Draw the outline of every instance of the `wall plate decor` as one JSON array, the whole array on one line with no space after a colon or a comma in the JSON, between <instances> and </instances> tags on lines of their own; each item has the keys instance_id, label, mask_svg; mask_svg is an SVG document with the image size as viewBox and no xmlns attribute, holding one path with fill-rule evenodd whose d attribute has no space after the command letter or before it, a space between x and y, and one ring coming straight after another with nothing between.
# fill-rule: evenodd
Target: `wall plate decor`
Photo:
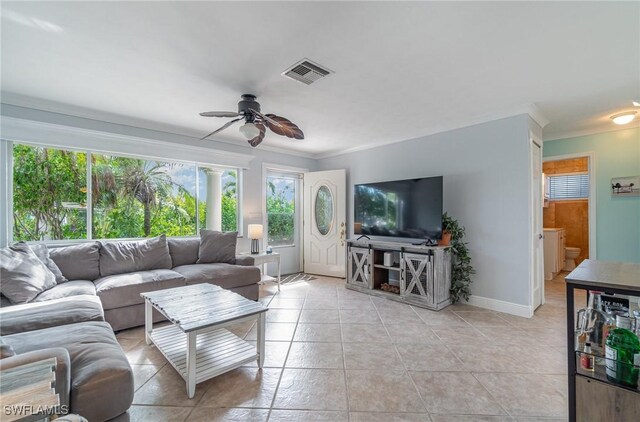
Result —
<instances>
[{"instance_id":1,"label":"wall plate decor","mask_svg":"<svg viewBox=\"0 0 640 422\"><path fill-rule=\"evenodd\" d=\"M612 196L640 196L640 176L631 176L629 177L624 177L612 178L611 181Z\"/></svg>"}]
</instances>

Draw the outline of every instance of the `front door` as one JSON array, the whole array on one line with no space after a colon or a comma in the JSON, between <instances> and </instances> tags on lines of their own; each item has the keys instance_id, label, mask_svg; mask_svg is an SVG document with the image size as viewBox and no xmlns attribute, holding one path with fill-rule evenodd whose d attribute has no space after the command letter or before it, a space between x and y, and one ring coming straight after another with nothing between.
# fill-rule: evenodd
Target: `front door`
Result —
<instances>
[{"instance_id":1,"label":"front door","mask_svg":"<svg viewBox=\"0 0 640 422\"><path fill-rule=\"evenodd\" d=\"M346 265L346 175L345 170L336 170L305 173L304 178L304 272L306 273L338 277L345 277Z\"/></svg>"}]
</instances>

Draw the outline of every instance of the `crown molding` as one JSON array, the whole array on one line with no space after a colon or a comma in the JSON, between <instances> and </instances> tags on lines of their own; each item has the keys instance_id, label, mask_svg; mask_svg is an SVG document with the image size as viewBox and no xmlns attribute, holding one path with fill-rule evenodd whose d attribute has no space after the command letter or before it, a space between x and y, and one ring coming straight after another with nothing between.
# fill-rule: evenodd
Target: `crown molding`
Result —
<instances>
[{"instance_id":1,"label":"crown molding","mask_svg":"<svg viewBox=\"0 0 640 422\"><path fill-rule=\"evenodd\" d=\"M543 137L545 142L549 142L566 139L585 136L593 135L603 133L623 131L627 130L636 129L640 129L640 122L636 123L626 127L617 127L613 128L609 125L605 126L600 126L588 129L556 132L548 135L545 134Z\"/></svg>"},{"instance_id":2,"label":"crown molding","mask_svg":"<svg viewBox=\"0 0 640 422\"><path fill-rule=\"evenodd\" d=\"M523 107L527 110L525 112L539 125L542 130L551 122L542 112L535 103L531 103Z\"/></svg>"},{"instance_id":3,"label":"crown molding","mask_svg":"<svg viewBox=\"0 0 640 422\"><path fill-rule=\"evenodd\" d=\"M216 149L139 137L118 134L107 132L5 116L0 116L0 128L4 140L80 150L88 150L107 154L132 155L156 159L189 162L208 165L247 168L255 156Z\"/></svg>"},{"instance_id":4,"label":"crown molding","mask_svg":"<svg viewBox=\"0 0 640 422\"><path fill-rule=\"evenodd\" d=\"M101 111L90 108L72 105L55 101L10 92L2 91L1 94L2 105L8 105L33 110L39 112L52 113L66 117L85 119L103 123L111 124L139 129L143 129L155 131L192 138L196 138L196 132L178 126L129 117L124 115Z\"/></svg>"}]
</instances>

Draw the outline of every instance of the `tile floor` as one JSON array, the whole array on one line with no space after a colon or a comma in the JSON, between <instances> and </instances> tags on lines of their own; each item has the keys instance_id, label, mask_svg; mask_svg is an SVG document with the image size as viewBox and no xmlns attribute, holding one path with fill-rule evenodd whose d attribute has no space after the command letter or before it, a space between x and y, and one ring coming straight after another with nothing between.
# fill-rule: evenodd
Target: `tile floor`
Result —
<instances>
[{"instance_id":1,"label":"tile floor","mask_svg":"<svg viewBox=\"0 0 640 422\"><path fill-rule=\"evenodd\" d=\"M429 421L438 422L471 421L563 421L567 415L566 388L564 279L562 275L546 284L546 304L539 308L531 320L464 305L453 305L438 313L369 296L344 289L344 280L326 278L285 286L277 296L273 285L261 286L261 302L269 306L265 368L260 372L254 363L198 385L194 399L187 399L184 382L154 347L145 345L142 327L124 331L116 335L134 369L136 394L130 411L132 421L367 421ZM234 327L234 332L251 342L256 338L255 327L246 324Z\"/></svg>"}]
</instances>

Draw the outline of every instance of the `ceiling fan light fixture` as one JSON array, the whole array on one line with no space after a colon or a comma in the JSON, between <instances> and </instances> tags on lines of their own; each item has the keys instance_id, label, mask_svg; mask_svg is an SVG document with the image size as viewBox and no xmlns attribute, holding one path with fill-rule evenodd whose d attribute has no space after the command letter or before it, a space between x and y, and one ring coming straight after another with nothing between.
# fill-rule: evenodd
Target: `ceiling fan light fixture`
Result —
<instances>
[{"instance_id":1,"label":"ceiling fan light fixture","mask_svg":"<svg viewBox=\"0 0 640 422\"><path fill-rule=\"evenodd\" d=\"M633 112L625 112L614 115L610 117L615 124L620 125L624 125L629 123L635 119L637 112L635 111L631 111Z\"/></svg>"},{"instance_id":2,"label":"ceiling fan light fixture","mask_svg":"<svg viewBox=\"0 0 640 422\"><path fill-rule=\"evenodd\" d=\"M246 123L239 128L240 133L248 140L250 140L256 137L260 134L260 131L257 126L253 123L249 122L250 123Z\"/></svg>"}]
</instances>

